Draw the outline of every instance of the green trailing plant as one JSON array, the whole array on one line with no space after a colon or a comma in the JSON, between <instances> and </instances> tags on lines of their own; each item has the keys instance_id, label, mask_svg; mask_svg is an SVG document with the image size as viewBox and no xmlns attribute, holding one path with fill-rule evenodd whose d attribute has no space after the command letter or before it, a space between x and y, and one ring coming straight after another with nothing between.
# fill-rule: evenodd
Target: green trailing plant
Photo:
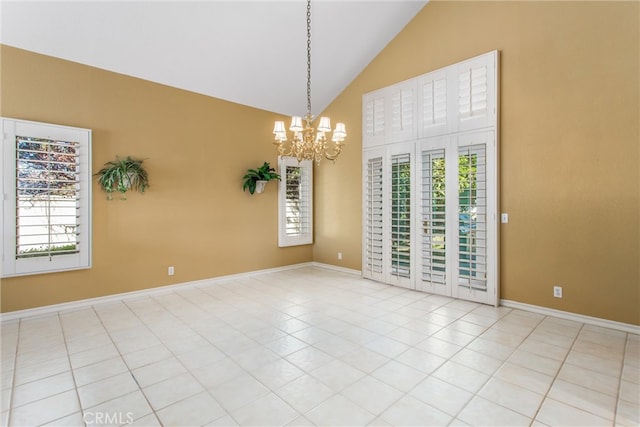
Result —
<instances>
[{"instance_id":1,"label":"green trailing plant","mask_svg":"<svg viewBox=\"0 0 640 427\"><path fill-rule=\"evenodd\" d=\"M109 200L113 199L113 193L117 191L121 194L121 199L126 201L126 192L130 190L138 191L143 194L149 186L148 174L142 165L143 160L138 160L127 156L124 160L117 157L115 161L106 162L102 169L95 174L98 178L98 182L102 188L107 194Z\"/></svg>"},{"instance_id":2,"label":"green trailing plant","mask_svg":"<svg viewBox=\"0 0 640 427\"><path fill-rule=\"evenodd\" d=\"M244 181L243 186L243 192L247 189L249 190L250 194L254 194L258 183L258 181L268 181L276 179L279 180L281 179L280 175L276 173L275 169L271 167L268 162L264 162L262 166L256 169L248 169L247 173L243 177Z\"/></svg>"}]
</instances>

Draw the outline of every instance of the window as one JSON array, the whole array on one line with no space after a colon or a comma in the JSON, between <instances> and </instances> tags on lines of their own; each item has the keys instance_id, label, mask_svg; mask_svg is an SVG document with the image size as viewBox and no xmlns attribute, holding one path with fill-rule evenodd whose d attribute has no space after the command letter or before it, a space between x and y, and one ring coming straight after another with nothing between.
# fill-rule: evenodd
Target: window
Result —
<instances>
[{"instance_id":1,"label":"window","mask_svg":"<svg viewBox=\"0 0 640 427\"><path fill-rule=\"evenodd\" d=\"M312 179L312 162L308 160L298 162L296 158L288 157L279 157L279 166L281 178L279 185L279 247L309 244L313 243L313 238Z\"/></svg>"},{"instance_id":2,"label":"window","mask_svg":"<svg viewBox=\"0 0 640 427\"><path fill-rule=\"evenodd\" d=\"M91 193L90 152L91 130L2 118L3 145L1 153L3 166L2 183L4 198L2 209L2 273L4 277L86 268L90 268L91 231L90 214Z\"/></svg>"},{"instance_id":3,"label":"window","mask_svg":"<svg viewBox=\"0 0 640 427\"><path fill-rule=\"evenodd\" d=\"M498 194L497 118L498 54L494 51L363 95L363 129L368 130L377 124L373 102L381 98L380 104L388 109L383 123L386 132L363 132L363 276L390 284L483 303L498 304L498 226L497 222ZM377 133L391 136L380 141Z\"/></svg>"}]
</instances>

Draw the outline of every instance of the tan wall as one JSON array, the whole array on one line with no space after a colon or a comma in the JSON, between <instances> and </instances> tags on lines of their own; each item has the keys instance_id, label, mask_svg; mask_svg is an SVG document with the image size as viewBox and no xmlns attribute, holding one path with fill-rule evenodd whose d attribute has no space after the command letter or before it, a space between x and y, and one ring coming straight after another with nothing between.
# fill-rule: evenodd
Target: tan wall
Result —
<instances>
[{"instance_id":1,"label":"tan wall","mask_svg":"<svg viewBox=\"0 0 640 427\"><path fill-rule=\"evenodd\" d=\"M430 2L417 16L350 85L325 112L335 120L345 120L349 130L348 146L336 164L319 167L316 176L316 233L314 260L360 270L361 264L361 97L365 93L495 49L501 51L501 143L500 182L501 211L509 213L510 224L501 225L501 298L633 324L640 324L640 222L639 45L639 2ZM564 299L552 298L553 284L564 286ZM337 251L344 252L344 261L337 261Z\"/></svg>"},{"instance_id":2,"label":"tan wall","mask_svg":"<svg viewBox=\"0 0 640 427\"><path fill-rule=\"evenodd\" d=\"M315 246L277 249L277 211L276 186L270 183L265 194L252 197L240 190L242 173L265 160L276 163L269 136L274 117L271 113L4 46L1 51L0 112L3 116L93 128L93 169L120 154L146 158L152 186L144 196L132 194L126 202L105 200L104 194L94 185L93 220L93 269L1 280L2 312L314 260L360 270L361 264L361 94L498 48L501 52L501 210L510 214L510 223L501 227L501 298L640 325L639 110L639 4L635 2L441 2L432 0L325 112L348 123L348 144L337 163L323 162L315 176ZM555 283L564 286L564 299L554 299L550 290ZM176 276L166 276L168 265L175 265ZM344 254L343 261L337 261L337 251Z\"/></svg>"},{"instance_id":3,"label":"tan wall","mask_svg":"<svg viewBox=\"0 0 640 427\"><path fill-rule=\"evenodd\" d=\"M1 46L1 115L8 117L89 128L93 130L93 171L99 170L103 164L119 155L146 159L151 186L145 195L131 194L126 201L108 201L94 180L93 215L93 269L6 279L1 282L2 312L10 311L274 267L312 261L312 246L282 249L277 247L277 184L269 183L264 194L251 196L241 191L242 177L247 168L260 166L264 160L277 166L277 158L270 140L274 114L117 74L9 47ZM175 276L167 276L168 265L175 266Z\"/></svg>"}]
</instances>

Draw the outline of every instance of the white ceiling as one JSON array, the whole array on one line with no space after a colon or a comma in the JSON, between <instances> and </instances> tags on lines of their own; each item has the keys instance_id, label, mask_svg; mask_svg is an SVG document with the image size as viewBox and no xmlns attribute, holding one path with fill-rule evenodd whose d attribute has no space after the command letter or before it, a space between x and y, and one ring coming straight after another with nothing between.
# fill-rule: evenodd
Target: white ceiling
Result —
<instances>
[{"instance_id":1,"label":"white ceiling","mask_svg":"<svg viewBox=\"0 0 640 427\"><path fill-rule=\"evenodd\" d=\"M0 43L56 57L287 115L303 115L306 109L306 0L218 1L14 1L0 0ZM401 30L427 2L415 0L361 0L357 1L313 0L312 5L312 105L314 115L323 110Z\"/></svg>"}]
</instances>

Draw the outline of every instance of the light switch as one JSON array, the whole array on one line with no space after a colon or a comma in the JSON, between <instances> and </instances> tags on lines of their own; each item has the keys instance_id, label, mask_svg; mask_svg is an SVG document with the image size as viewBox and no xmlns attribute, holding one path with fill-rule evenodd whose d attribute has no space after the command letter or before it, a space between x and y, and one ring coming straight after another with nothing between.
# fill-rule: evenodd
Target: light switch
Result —
<instances>
[{"instance_id":1,"label":"light switch","mask_svg":"<svg viewBox=\"0 0 640 427\"><path fill-rule=\"evenodd\" d=\"M506 223L504 224L508 223L508 213L502 213L501 216L501 223Z\"/></svg>"}]
</instances>

